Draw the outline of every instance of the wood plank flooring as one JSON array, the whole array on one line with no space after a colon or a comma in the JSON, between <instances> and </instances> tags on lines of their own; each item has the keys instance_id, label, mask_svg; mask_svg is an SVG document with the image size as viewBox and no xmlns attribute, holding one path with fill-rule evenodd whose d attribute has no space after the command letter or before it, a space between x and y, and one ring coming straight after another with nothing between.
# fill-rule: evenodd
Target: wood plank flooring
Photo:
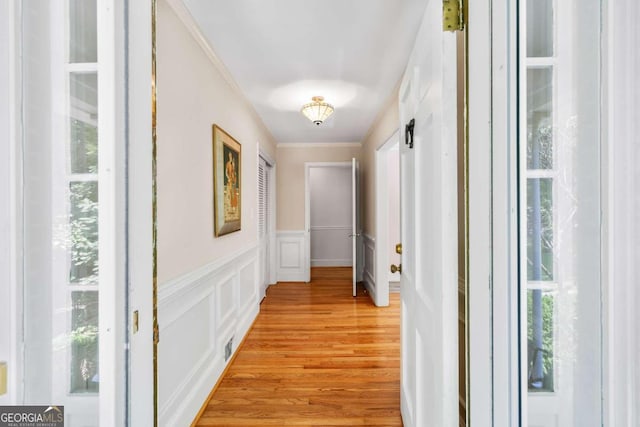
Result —
<instances>
[{"instance_id":1,"label":"wood plank flooring","mask_svg":"<svg viewBox=\"0 0 640 427\"><path fill-rule=\"evenodd\" d=\"M281 283L270 287L256 322L199 419L193 424L199 426L402 426L400 414L400 324L399 294L391 294L391 307L376 308L361 287L356 298L351 295L351 268L312 268L312 283Z\"/></svg>"}]
</instances>

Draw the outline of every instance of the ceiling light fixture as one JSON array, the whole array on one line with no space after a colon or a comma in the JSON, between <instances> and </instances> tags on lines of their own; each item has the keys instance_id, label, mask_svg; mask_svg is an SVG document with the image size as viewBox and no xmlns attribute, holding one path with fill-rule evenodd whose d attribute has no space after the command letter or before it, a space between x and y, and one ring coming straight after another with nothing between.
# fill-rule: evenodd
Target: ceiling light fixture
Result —
<instances>
[{"instance_id":1,"label":"ceiling light fixture","mask_svg":"<svg viewBox=\"0 0 640 427\"><path fill-rule=\"evenodd\" d=\"M320 124L334 112L334 107L330 104L324 102L324 97L320 96L315 96L311 98L313 102L303 105L301 109L301 113L303 114L310 120L315 124L319 126Z\"/></svg>"}]
</instances>

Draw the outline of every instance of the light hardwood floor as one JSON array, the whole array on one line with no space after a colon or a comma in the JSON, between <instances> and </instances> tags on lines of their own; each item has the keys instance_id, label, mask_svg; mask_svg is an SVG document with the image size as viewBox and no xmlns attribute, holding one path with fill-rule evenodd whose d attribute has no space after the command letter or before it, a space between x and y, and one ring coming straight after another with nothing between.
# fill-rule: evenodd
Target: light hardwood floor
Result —
<instances>
[{"instance_id":1,"label":"light hardwood floor","mask_svg":"<svg viewBox=\"0 0 640 427\"><path fill-rule=\"evenodd\" d=\"M400 414L400 323L399 294L392 294L390 307L376 308L361 287L356 298L351 297L351 268L312 268L312 283L281 283L270 287L261 307L261 312L231 365L194 426L357 426L402 426Z\"/></svg>"}]
</instances>

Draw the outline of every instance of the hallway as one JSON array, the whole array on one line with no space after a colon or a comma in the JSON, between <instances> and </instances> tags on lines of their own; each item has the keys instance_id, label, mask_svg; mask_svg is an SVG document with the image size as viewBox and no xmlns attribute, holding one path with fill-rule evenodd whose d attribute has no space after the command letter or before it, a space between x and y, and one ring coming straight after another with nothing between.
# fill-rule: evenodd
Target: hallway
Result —
<instances>
[{"instance_id":1,"label":"hallway","mask_svg":"<svg viewBox=\"0 0 640 427\"><path fill-rule=\"evenodd\" d=\"M312 268L311 283L280 283L269 288L254 325L199 419L197 426L224 425L248 426L253 425L369 425L400 426L400 320L399 293L391 294L389 308L376 308L360 287L356 299L351 296L351 268Z\"/></svg>"}]
</instances>

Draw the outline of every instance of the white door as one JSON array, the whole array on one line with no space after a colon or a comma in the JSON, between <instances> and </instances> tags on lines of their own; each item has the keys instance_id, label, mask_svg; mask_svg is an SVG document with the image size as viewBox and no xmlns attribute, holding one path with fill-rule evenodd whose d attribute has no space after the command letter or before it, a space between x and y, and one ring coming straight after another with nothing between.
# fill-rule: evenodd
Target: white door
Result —
<instances>
[{"instance_id":1,"label":"white door","mask_svg":"<svg viewBox=\"0 0 640 427\"><path fill-rule=\"evenodd\" d=\"M361 255L361 234L360 214L359 191L359 162L354 158L352 158L352 225L352 232L350 236L352 239L352 257L353 261L352 274L352 293L355 298L357 291L356 292L357 283L361 279L360 269L362 263L360 259Z\"/></svg>"},{"instance_id":2,"label":"white door","mask_svg":"<svg viewBox=\"0 0 640 427\"><path fill-rule=\"evenodd\" d=\"M15 53L17 93L23 94L15 99L20 123L16 123L17 152L12 169L21 173L16 185L16 213L21 225L16 241L18 250L15 265L22 266L15 286L16 298L22 300L14 322L22 327L15 339L20 348L17 386L21 389L14 399L15 404L64 405L65 426L123 425L127 409L125 393L128 375L125 337L128 318L125 314L127 277L126 261L124 184L125 148L118 117L124 111L120 89L124 87L124 73L115 72L122 63L117 60L125 30L115 9L117 1L85 1L15 2L15 39L11 37L11 55Z\"/></svg>"},{"instance_id":3,"label":"white door","mask_svg":"<svg viewBox=\"0 0 640 427\"><path fill-rule=\"evenodd\" d=\"M129 140L137 143L130 144L128 150L129 186L128 219L129 229L136 231L129 233L128 267L129 277L129 317L132 324L128 326L129 340L129 397L128 402L129 426L152 425L157 418L157 391L158 383L154 341L154 328L157 324L157 313L154 307L158 291L153 289L154 277L154 264L157 260L153 246L154 238L153 233L156 228L151 213L155 202L152 190L154 173L151 152L155 151L152 142L152 124L156 122L152 115L157 109L148 101L155 98L156 81L152 79L152 59L149 47L155 44L156 31L152 31L151 15L156 20L156 10L150 2L135 2L128 5L129 26L127 30L129 51L128 86Z\"/></svg>"},{"instance_id":4,"label":"white door","mask_svg":"<svg viewBox=\"0 0 640 427\"><path fill-rule=\"evenodd\" d=\"M400 110L401 130L406 136L400 145L401 224L402 252L401 291L401 370L401 409L404 426L452 426L458 424L457 235L456 124L456 34L442 32L442 2L430 1L426 7L425 14L400 90ZM414 123L412 138L409 127L410 123Z\"/></svg>"}]
</instances>

